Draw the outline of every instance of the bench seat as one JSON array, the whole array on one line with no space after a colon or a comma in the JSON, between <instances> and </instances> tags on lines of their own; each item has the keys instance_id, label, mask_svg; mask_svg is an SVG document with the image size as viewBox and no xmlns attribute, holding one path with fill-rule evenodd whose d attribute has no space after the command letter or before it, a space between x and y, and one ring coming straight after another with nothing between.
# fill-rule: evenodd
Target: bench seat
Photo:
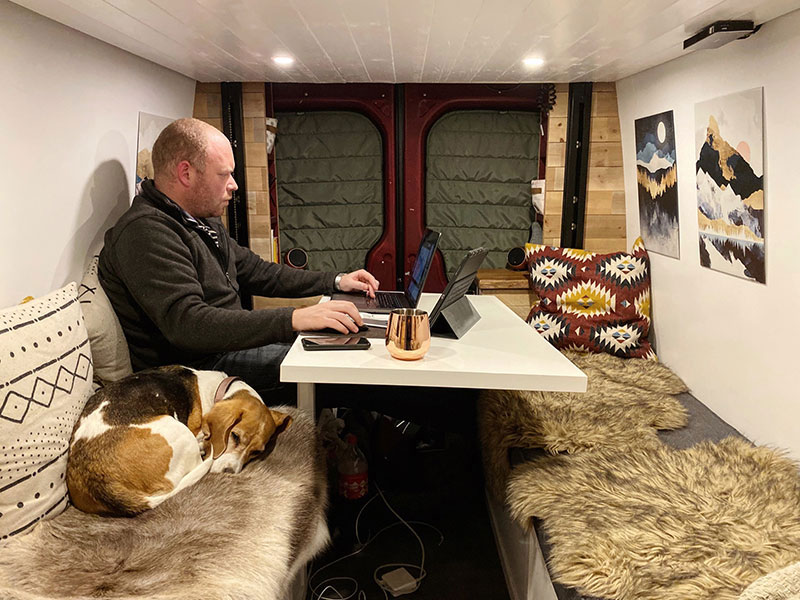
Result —
<instances>
[{"instance_id":1,"label":"bench seat","mask_svg":"<svg viewBox=\"0 0 800 600\"><path fill-rule=\"evenodd\" d=\"M591 596L583 596L576 590L551 581L546 566L551 547L542 529L535 518L533 532L524 532L520 526L510 518L506 509L490 497L489 504L497 541L503 563L510 594L513 600L598 600ZM688 424L683 428L658 432L659 438L666 444L676 449L684 449L706 440L717 442L729 436L743 437L740 433L689 393L682 393L676 397L688 411ZM512 467L544 455L544 451L539 449L510 448L509 456Z\"/></svg>"}]
</instances>

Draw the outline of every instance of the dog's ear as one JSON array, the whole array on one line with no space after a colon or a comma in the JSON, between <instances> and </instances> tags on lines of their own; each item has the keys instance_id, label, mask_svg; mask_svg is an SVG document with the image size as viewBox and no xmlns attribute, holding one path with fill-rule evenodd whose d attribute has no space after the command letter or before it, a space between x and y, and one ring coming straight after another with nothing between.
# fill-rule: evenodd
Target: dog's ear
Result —
<instances>
[{"instance_id":1,"label":"dog's ear","mask_svg":"<svg viewBox=\"0 0 800 600\"><path fill-rule=\"evenodd\" d=\"M288 427L293 420L291 416L285 413L270 409L269 410L275 424L277 430L284 429Z\"/></svg>"},{"instance_id":2,"label":"dog's ear","mask_svg":"<svg viewBox=\"0 0 800 600\"><path fill-rule=\"evenodd\" d=\"M208 429L210 433L210 439L213 450L213 458L216 459L226 451L230 433L232 429L242 418L242 410L238 403L222 402L215 405L208 414L203 427Z\"/></svg>"}]
</instances>

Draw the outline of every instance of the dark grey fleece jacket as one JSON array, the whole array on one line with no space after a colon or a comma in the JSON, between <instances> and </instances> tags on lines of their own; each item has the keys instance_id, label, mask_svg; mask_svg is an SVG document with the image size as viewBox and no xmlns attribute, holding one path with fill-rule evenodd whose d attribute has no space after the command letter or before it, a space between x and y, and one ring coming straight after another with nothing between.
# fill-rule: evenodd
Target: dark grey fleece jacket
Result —
<instances>
[{"instance_id":1,"label":"dark grey fleece jacket","mask_svg":"<svg viewBox=\"0 0 800 600\"><path fill-rule=\"evenodd\" d=\"M239 294L246 291L254 295L281 297L300 297L333 292L335 274L297 270L281 265L265 261L230 238L220 219L215 218L204 220L219 235L220 249L216 248L208 235L200 233L188 223L180 210L158 191L150 180L145 180L141 194L135 197L131 207L107 233L99 261L99 279L118 316L130 350L132 364L135 370L168 364L194 365L206 362L212 355L295 339L291 324L292 308L248 311L242 308Z\"/></svg>"}]
</instances>

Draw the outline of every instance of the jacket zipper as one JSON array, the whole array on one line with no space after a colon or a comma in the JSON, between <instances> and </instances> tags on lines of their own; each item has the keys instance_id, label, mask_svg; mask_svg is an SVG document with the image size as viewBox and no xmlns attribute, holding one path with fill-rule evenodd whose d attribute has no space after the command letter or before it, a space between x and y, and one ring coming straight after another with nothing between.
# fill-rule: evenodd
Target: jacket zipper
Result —
<instances>
[{"instance_id":1,"label":"jacket zipper","mask_svg":"<svg viewBox=\"0 0 800 600\"><path fill-rule=\"evenodd\" d=\"M227 281L230 286L238 296L240 295L238 286L234 285L230 277L227 266L229 255L229 250L223 255L221 240L223 240L223 236L217 233L220 244L218 247L209 236L198 233L205 242L216 255L219 263Z\"/></svg>"}]
</instances>

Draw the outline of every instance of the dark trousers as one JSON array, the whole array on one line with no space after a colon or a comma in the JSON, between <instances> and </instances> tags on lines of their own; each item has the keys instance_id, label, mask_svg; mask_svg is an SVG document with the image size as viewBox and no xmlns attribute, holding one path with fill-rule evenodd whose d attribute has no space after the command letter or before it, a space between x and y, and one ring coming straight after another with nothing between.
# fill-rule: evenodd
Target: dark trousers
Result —
<instances>
[{"instance_id":1,"label":"dark trousers","mask_svg":"<svg viewBox=\"0 0 800 600\"><path fill-rule=\"evenodd\" d=\"M198 366L199 369L223 371L230 376L236 376L242 379L257 391L267 405L290 404L296 405L296 384L292 383L281 384L280 379L280 364L291 347L291 343L276 343L244 350L227 352L217 357L212 358Z\"/></svg>"}]
</instances>

